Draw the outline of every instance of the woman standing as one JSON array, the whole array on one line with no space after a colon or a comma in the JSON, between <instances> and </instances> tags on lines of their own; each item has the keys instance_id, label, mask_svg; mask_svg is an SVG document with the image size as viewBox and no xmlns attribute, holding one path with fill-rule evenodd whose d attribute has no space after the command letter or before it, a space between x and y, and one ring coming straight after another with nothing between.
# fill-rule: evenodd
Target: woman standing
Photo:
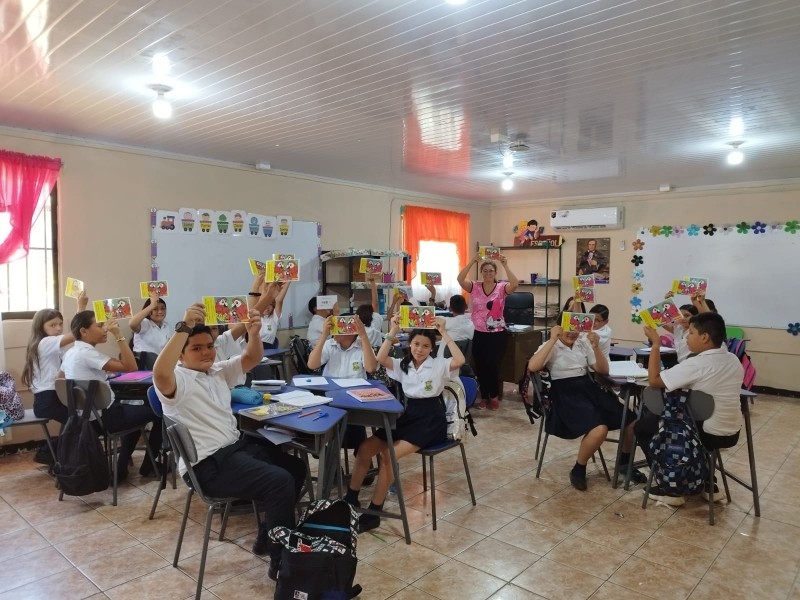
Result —
<instances>
[{"instance_id":1,"label":"woman standing","mask_svg":"<svg viewBox=\"0 0 800 600\"><path fill-rule=\"evenodd\" d=\"M499 255L499 262L503 265L508 281L497 281L497 263L490 260L483 260L477 252L472 261L459 273L457 278L461 287L471 295L471 316L475 329L472 350L482 398L476 405L479 410L487 408L499 410L500 380L499 369L504 351L506 339L503 315L506 296L516 290L519 282L507 265L507 257ZM467 278L473 264L480 265L481 282L473 282Z\"/></svg>"}]
</instances>

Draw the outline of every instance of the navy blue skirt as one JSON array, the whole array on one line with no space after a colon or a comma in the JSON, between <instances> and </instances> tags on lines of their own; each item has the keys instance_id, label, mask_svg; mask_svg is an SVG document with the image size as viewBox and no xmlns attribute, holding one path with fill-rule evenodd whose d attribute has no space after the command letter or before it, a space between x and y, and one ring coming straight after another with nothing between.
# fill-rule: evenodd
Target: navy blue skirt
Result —
<instances>
[{"instance_id":1,"label":"navy blue skirt","mask_svg":"<svg viewBox=\"0 0 800 600\"><path fill-rule=\"evenodd\" d=\"M606 425L610 431L620 429L624 407L616 395L599 387L590 377L584 376L553 380L550 393L551 399L551 408L545 422L545 432L563 439L575 439L584 435L599 425ZM630 421L636 416L629 410L628 415Z\"/></svg>"},{"instance_id":2,"label":"navy blue skirt","mask_svg":"<svg viewBox=\"0 0 800 600\"><path fill-rule=\"evenodd\" d=\"M427 448L446 441L447 437L447 427L445 405L442 396L425 398L407 398L406 411L397 419L395 427L392 431L392 436L394 441L402 440L420 448ZM385 441L386 437L386 429L377 429L374 435Z\"/></svg>"}]
</instances>

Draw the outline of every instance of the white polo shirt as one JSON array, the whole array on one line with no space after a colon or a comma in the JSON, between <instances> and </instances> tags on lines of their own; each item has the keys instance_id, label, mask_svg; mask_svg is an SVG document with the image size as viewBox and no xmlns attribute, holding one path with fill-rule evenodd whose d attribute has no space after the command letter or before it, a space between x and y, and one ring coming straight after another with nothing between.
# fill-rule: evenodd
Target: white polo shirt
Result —
<instances>
[{"instance_id":1,"label":"white polo shirt","mask_svg":"<svg viewBox=\"0 0 800 600\"><path fill-rule=\"evenodd\" d=\"M741 429L742 419L740 401L740 393L744 376L743 368L738 358L726 349L720 348L703 351L697 355L689 358L675 366L661 372L661 378L669 392L678 389L690 389L704 392L714 397L714 411L711 417L703 422L703 430L707 433L720 436L733 435Z\"/></svg>"},{"instance_id":2,"label":"white polo shirt","mask_svg":"<svg viewBox=\"0 0 800 600\"><path fill-rule=\"evenodd\" d=\"M270 344L274 343L276 339L279 326L279 317L274 312L268 316L262 316L261 322L260 337L262 342Z\"/></svg>"},{"instance_id":3,"label":"white polo shirt","mask_svg":"<svg viewBox=\"0 0 800 600\"><path fill-rule=\"evenodd\" d=\"M175 369L176 390L173 398L168 398L155 388L162 405L164 415L184 425L188 428L196 447L199 462L215 452L238 441L240 434L231 409L231 396L230 389L242 375L241 357L236 357L230 360L216 363L206 373L192 370L179 365ZM179 470L182 476L187 470L182 458L179 464Z\"/></svg>"},{"instance_id":4,"label":"white polo shirt","mask_svg":"<svg viewBox=\"0 0 800 600\"><path fill-rule=\"evenodd\" d=\"M402 359L392 358L393 365L392 369L387 369L387 376L401 383L405 395L410 398L420 398L435 397L442 394L446 383L451 377L457 374L458 369L450 370L452 358L434 357L429 356L417 370L412 360L408 367L408 373L403 373L399 366Z\"/></svg>"},{"instance_id":5,"label":"white polo shirt","mask_svg":"<svg viewBox=\"0 0 800 600\"><path fill-rule=\"evenodd\" d=\"M233 358L242 354L247 345L244 334L237 339L233 338L232 332L228 330L219 335L215 341L216 358L215 362L219 362Z\"/></svg>"},{"instance_id":6,"label":"white polo shirt","mask_svg":"<svg viewBox=\"0 0 800 600\"><path fill-rule=\"evenodd\" d=\"M445 318L445 328L447 332L454 341L464 341L473 339L475 328L470 316L471 315L466 314Z\"/></svg>"},{"instance_id":7,"label":"white polo shirt","mask_svg":"<svg viewBox=\"0 0 800 600\"><path fill-rule=\"evenodd\" d=\"M611 345L612 331L608 324L607 324L602 327L593 331L599 336L599 345L600 349L607 361L609 360Z\"/></svg>"},{"instance_id":8,"label":"white polo shirt","mask_svg":"<svg viewBox=\"0 0 800 600\"><path fill-rule=\"evenodd\" d=\"M683 328L680 324L675 324L673 330L673 345L676 351L678 363L683 362L689 356L690 351L686 342L686 335L688 334L688 330Z\"/></svg>"},{"instance_id":9,"label":"white polo shirt","mask_svg":"<svg viewBox=\"0 0 800 600\"><path fill-rule=\"evenodd\" d=\"M140 327L140 332L133 334L133 352L149 352L159 354L172 336L175 331L165 321L159 326L148 318L142 320Z\"/></svg>"},{"instance_id":10,"label":"white polo shirt","mask_svg":"<svg viewBox=\"0 0 800 600\"><path fill-rule=\"evenodd\" d=\"M372 347L380 347L383 342L383 335L382 330L384 317L378 313L373 312L371 325L365 328Z\"/></svg>"},{"instance_id":11,"label":"white polo shirt","mask_svg":"<svg viewBox=\"0 0 800 600\"><path fill-rule=\"evenodd\" d=\"M33 368L31 387L31 392L35 394L41 392L55 389L55 379L62 362L62 356L65 355L61 345L64 335L44 337L39 343L37 348L38 358L38 365L34 363Z\"/></svg>"},{"instance_id":12,"label":"white polo shirt","mask_svg":"<svg viewBox=\"0 0 800 600\"><path fill-rule=\"evenodd\" d=\"M314 315L310 321L307 329L306 338L313 348L322 335L325 318L319 315Z\"/></svg>"},{"instance_id":13,"label":"white polo shirt","mask_svg":"<svg viewBox=\"0 0 800 600\"><path fill-rule=\"evenodd\" d=\"M321 363L324 364L323 375L328 377L339 378L366 378L366 373L364 366L364 360L363 353L359 339L356 339L350 347L345 350L333 337L324 343L322 350Z\"/></svg>"},{"instance_id":14,"label":"white polo shirt","mask_svg":"<svg viewBox=\"0 0 800 600\"><path fill-rule=\"evenodd\" d=\"M72 347L65 354L62 362L61 369L64 373L67 379L80 380L98 380L106 382L108 374L103 368L112 358L105 354L100 352L93 346L85 342L77 340ZM114 396L113 389L110 393L113 402Z\"/></svg>"},{"instance_id":15,"label":"white polo shirt","mask_svg":"<svg viewBox=\"0 0 800 600\"><path fill-rule=\"evenodd\" d=\"M594 365L596 361L593 350L589 342L584 338L579 337L571 348L564 344L560 340L556 341L548 358L546 365L552 380L562 379L581 376L587 374L589 367ZM543 343L534 354L537 354L546 347Z\"/></svg>"}]
</instances>

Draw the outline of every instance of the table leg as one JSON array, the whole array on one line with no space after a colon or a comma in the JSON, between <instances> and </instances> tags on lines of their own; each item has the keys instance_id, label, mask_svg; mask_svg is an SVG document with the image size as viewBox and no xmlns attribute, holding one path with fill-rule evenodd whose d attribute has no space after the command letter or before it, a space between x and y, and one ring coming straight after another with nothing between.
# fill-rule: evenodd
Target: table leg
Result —
<instances>
[{"instance_id":1,"label":"table leg","mask_svg":"<svg viewBox=\"0 0 800 600\"><path fill-rule=\"evenodd\" d=\"M399 465L395 455L391 430L391 425L388 417L385 413L382 415L384 423L384 428L386 432L388 449L391 465L393 472L397 498L400 510L400 517L402 521L404 532L404 536L407 544L411 544L411 539L406 512L404 499L400 477Z\"/></svg>"},{"instance_id":2,"label":"table leg","mask_svg":"<svg viewBox=\"0 0 800 600\"><path fill-rule=\"evenodd\" d=\"M632 387L630 384L626 384L621 391L623 392L623 411L616 455L614 466L612 482L612 488L614 489L618 488L619 468L622 451L622 447L625 434L625 430L628 408L628 404L630 400ZM631 463L633 460L633 452L632 450L630 461Z\"/></svg>"},{"instance_id":3,"label":"table leg","mask_svg":"<svg viewBox=\"0 0 800 600\"><path fill-rule=\"evenodd\" d=\"M752 431L749 406L746 401L742 404L744 408L743 413L747 438L748 454L751 478L751 488L753 493L754 505L754 512L755 516L760 517L760 503L758 489L756 469L755 459L753 446Z\"/></svg>"}]
</instances>

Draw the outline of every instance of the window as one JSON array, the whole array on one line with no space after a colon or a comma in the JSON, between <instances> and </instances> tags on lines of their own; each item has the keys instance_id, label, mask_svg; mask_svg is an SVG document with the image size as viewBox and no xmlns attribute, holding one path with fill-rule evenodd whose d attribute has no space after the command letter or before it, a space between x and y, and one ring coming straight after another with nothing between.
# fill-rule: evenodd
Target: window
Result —
<instances>
[{"instance_id":1,"label":"window","mask_svg":"<svg viewBox=\"0 0 800 600\"><path fill-rule=\"evenodd\" d=\"M429 292L420 282L420 272L442 272L442 285L436 286L437 292L437 301L448 304L451 296L455 294L460 294L462 290L457 280L457 276L460 270L458 254L454 242L420 241L419 246L420 251L417 263L417 271L412 281L412 291L415 298L422 302L427 302L430 296Z\"/></svg>"},{"instance_id":2,"label":"window","mask_svg":"<svg viewBox=\"0 0 800 600\"><path fill-rule=\"evenodd\" d=\"M0 265L0 310L4 319L31 319L34 313L43 308L57 308L58 301L56 267L57 262L56 211L56 189L54 188L40 213L32 225L29 252L25 257L4 265Z\"/></svg>"}]
</instances>

